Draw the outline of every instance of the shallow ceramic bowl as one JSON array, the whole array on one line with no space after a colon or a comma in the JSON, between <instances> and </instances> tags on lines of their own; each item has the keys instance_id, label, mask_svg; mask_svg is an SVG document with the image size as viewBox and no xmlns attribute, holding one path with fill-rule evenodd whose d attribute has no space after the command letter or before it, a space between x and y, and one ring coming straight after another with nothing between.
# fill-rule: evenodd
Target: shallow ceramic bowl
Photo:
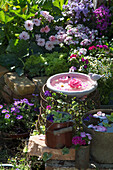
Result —
<instances>
[{"instance_id":1,"label":"shallow ceramic bowl","mask_svg":"<svg viewBox=\"0 0 113 170\"><path fill-rule=\"evenodd\" d=\"M89 94L94 91L97 87L98 86L97 81L93 81L90 77L89 75L81 73L75 72L70 72L72 73L66 72L68 73L63 73L57 74L52 76L48 79L46 84L49 89L56 92L61 92L65 94L70 96L74 96L80 98L84 96ZM57 82L58 83L60 81L64 83L68 83L69 79L73 78L73 77L82 81L82 83L86 83L88 84L86 88L82 89L78 88L79 89L72 89L74 88L67 90L69 89L65 89L59 88L59 89L55 87L55 83ZM63 79L64 77L69 77L64 79Z\"/></svg>"}]
</instances>

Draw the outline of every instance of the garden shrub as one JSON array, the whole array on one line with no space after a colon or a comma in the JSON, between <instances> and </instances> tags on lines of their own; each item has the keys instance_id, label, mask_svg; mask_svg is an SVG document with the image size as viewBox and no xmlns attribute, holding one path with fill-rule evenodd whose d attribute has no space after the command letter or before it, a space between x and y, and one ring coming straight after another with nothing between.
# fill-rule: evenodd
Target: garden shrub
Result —
<instances>
[{"instance_id":1,"label":"garden shrub","mask_svg":"<svg viewBox=\"0 0 113 170\"><path fill-rule=\"evenodd\" d=\"M67 72L69 70L68 65L68 63L66 61L67 53L62 53L54 52L50 54L48 53L45 54L46 58L47 65L45 67L45 74L49 76L55 74L63 72Z\"/></svg>"}]
</instances>

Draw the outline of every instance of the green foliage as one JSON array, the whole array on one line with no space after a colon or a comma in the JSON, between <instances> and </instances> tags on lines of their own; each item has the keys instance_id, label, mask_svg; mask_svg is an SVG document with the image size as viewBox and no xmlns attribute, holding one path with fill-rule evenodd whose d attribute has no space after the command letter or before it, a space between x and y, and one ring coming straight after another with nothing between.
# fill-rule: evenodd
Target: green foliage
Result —
<instances>
[{"instance_id":1,"label":"green foliage","mask_svg":"<svg viewBox=\"0 0 113 170\"><path fill-rule=\"evenodd\" d=\"M69 154L69 149L66 147L65 146L62 150L62 154L65 155L65 154Z\"/></svg>"},{"instance_id":2,"label":"green foliage","mask_svg":"<svg viewBox=\"0 0 113 170\"><path fill-rule=\"evenodd\" d=\"M45 67L45 71L46 75L50 76L51 75L59 73L68 71L68 65L66 61L67 57L67 54L66 53L62 53L54 52L50 54L48 53L45 54L46 58L47 64Z\"/></svg>"},{"instance_id":3,"label":"green foliage","mask_svg":"<svg viewBox=\"0 0 113 170\"><path fill-rule=\"evenodd\" d=\"M50 153L44 152L43 155L43 161L45 162L51 158L52 156L52 154Z\"/></svg>"},{"instance_id":4,"label":"green foliage","mask_svg":"<svg viewBox=\"0 0 113 170\"><path fill-rule=\"evenodd\" d=\"M32 55L26 60L25 65L25 69L28 73L29 76L38 76L43 75L44 69L45 58L41 55L35 54L37 55Z\"/></svg>"},{"instance_id":5,"label":"green foliage","mask_svg":"<svg viewBox=\"0 0 113 170\"><path fill-rule=\"evenodd\" d=\"M112 115L106 115L107 118L109 122L113 122L113 113L110 114Z\"/></svg>"}]
</instances>

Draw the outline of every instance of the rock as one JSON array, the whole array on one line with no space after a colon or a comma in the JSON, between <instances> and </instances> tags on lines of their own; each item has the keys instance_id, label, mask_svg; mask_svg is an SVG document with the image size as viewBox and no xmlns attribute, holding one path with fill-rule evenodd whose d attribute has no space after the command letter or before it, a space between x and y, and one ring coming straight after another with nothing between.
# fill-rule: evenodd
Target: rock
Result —
<instances>
[{"instance_id":1,"label":"rock","mask_svg":"<svg viewBox=\"0 0 113 170\"><path fill-rule=\"evenodd\" d=\"M30 136L28 146L28 155L31 156L38 156L42 158L44 152L52 153L52 158L50 159L55 160L75 160L75 150L74 148L70 148L69 150L69 154L67 154L63 155L62 153L62 149L53 149L46 146L45 141L46 140L41 140L39 139L39 135L34 135L36 136Z\"/></svg>"},{"instance_id":2,"label":"rock","mask_svg":"<svg viewBox=\"0 0 113 170\"><path fill-rule=\"evenodd\" d=\"M6 73L4 76L4 80L7 85L13 93L17 95L22 96L34 93L35 88L35 84L30 80L26 77L24 76L20 77L16 74L18 73L12 72L8 72L10 73Z\"/></svg>"},{"instance_id":3,"label":"rock","mask_svg":"<svg viewBox=\"0 0 113 170\"><path fill-rule=\"evenodd\" d=\"M7 69L4 67L0 65L0 77L2 77L5 73L9 72L8 69Z\"/></svg>"},{"instance_id":4,"label":"rock","mask_svg":"<svg viewBox=\"0 0 113 170\"><path fill-rule=\"evenodd\" d=\"M34 77L32 80L35 84L37 88L38 92L42 90L43 85L45 84L48 78L47 76L43 77Z\"/></svg>"},{"instance_id":5,"label":"rock","mask_svg":"<svg viewBox=\"0 0 113 170\"><path fill-rule=\"evenodd\" d=\"M16 99L20 99L27 98L29 100L33 97L32 94L28 94L21 96L14 93L13 93L7 85L5 85L2 91L1 90L2 96L3 98L6 103L9 104L13 102L15 98Z\"/></svg>"}]
</instances>

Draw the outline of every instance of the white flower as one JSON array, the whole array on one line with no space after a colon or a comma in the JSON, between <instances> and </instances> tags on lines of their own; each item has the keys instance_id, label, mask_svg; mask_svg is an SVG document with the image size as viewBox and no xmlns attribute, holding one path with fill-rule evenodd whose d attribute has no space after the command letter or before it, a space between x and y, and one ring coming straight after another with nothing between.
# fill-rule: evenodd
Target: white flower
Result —
<instances>
[{"instance_id":1,"label":"white flower","mask_svg":"<svg viewBox=\"0 0 113 170\"><path fill-rule=\"evenodd\" d=\"M40 26L41 21L38 19L33 19L33 23L37 26Z\"/></svg>"},{"instance_id":2,"label":"white flower","mask_svg":"<svg viewBox=\"0 0 113 170\"><path fill-rule=\"evenodd\" d=\"M31 20L27 20L27 22L26 20L24 25L26 29L27 30L31 30L29 31L33 30L33 26L34 24Z\"/></svg>"},{"instance_id":3,"label":"white flower","mask_svg":"<svg viewBox=\"0 0 113 170\"><path fill-rule=\"evenodd\" d=\"M40 11L40 14L45 17L47 17L49 14L49 12L45 11Z\"/></svg>"},{"instance_id":4,"label":"white flower","mask_svg":"<svg viewBox=\"0 0 113 170\"><path fill-rule=\"evenodd\" d=\"M51 41L47 41L45 45L45 48L50 51L51 50L55 47L54 46L52 42Z\"/></svg>"},{"instance_id":5,"label":"white flower","mask_svg":"<svg viewBox=\"0 0 113 170\"><path fill-rule=\"evenodd\" d=\"M78 54L79 56L84 55L86 55L87 51L88 50L84 48L80 48Z\"/></svg>"},{"instance_id":6,"label":"white flower","mask_svg":"<svg viewBox=\"0 0 113 170\"><path fill-rule=\"evenodd\" d=\"M45 39L41 38L40 37L37 41L37 45L42 46L46 45L45 44Z\"/></svg>"},{"instance_id":7,"label":"white flower","mask_svg":"<svg viewBox=\"0 0 113 170\"><path fill-rule=\"evenodd\" d=\"M30 38L29 34L27 32L23 31L19 36L19 39L23 39L26 40Z\"/></svg>"}]
</instances>

